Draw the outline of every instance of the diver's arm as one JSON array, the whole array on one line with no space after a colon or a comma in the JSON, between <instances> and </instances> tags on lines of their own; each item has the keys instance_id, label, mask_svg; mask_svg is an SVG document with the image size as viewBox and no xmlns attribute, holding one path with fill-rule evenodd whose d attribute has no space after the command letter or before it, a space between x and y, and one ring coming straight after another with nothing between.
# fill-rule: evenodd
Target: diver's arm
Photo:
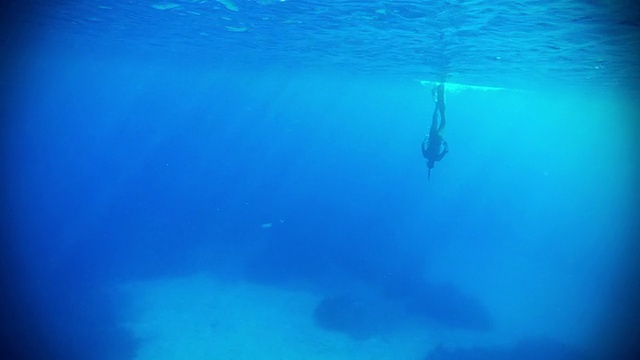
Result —
<instances>
[{"instance_id":1,"label":"diver's arm","mask_svg":"<svg viewBox=\"0 0 640 360\"><path fill-rule=\"evenodd\" d=\"M444 149L439 155L437 159L437 161L443 160L441 159L449 152L448 148L448 144L449 143L445 142L442 144L444 145Z\"/></svg>"}]
</instances>

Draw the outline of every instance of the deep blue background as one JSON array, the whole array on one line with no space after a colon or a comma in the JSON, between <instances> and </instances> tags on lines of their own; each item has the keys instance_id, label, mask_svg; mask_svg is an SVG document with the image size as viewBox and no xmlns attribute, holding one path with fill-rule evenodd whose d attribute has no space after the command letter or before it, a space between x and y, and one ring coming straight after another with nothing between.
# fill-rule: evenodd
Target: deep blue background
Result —
<instances>
[{"instance_id":1,"label":"deep blue background","mask_svg":"<svg viewBox=\"0 0 640 360\"><path fill-rule=\"evenodd\" d=\"M574 359L583 351L594 356L633 357L638 316L635 290L638 279L636 234L637 208L637 97L617 88L576 90L570 93L551 88L535 91L464 91L447 93L449 155L434 169L429 183L419 149L432 109L429 90L416 81L385 75L371 76L327 69L290 72L276 66L268 69L210 66L182 57L115 56L108 51L87 53L74 48L25 46L27 29L5 19L3 71L3 193L3 339L15 358L128 358L135 352L135 341L118 326L123 316L123 300L114 288L122 282L209 271L223 277L301 289L327 295L317 314L319 325L359 337L373 335L381 325L365 311L361 318L343 320L339 315L354 302L375 297L370 312L385 312L379 304L398 303L413 318L447 328L485 332L516 325L505 320L524 312L520 326L525 336L551 338L543 344L525 339L505 349L435 350L432 359L477 356L523 358L543 349ZM364 285L369 292L350 291Z\"/></svg>"}]
</instances>

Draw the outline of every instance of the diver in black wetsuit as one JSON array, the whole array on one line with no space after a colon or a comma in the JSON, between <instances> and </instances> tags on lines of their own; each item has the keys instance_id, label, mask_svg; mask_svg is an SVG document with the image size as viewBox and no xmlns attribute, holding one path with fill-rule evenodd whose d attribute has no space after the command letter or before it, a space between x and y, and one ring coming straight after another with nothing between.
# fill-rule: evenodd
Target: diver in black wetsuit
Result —
<instances>
[{"instance_id":1,"label":"diver in black wetsuit","mask_svg":"<svg viewBox=\"0 0 640 360\"><path fill-rule=\"evenodd\" d=\"M422 143L422 151L423 157L427 160L428 174L428 179L430 179L430 174L431 170L434 166L436 161L440 161L448 152L448 143L444 140L443 135L446 124L445 110L444 93L444 84L441 83L431 91L436 93L435 107L433 112L431 125L429 135L425 137ZM438 126L438 112L440 115L440 123ZM445 148L441 151L441 147Z\"/></svg>"}]
</instances>

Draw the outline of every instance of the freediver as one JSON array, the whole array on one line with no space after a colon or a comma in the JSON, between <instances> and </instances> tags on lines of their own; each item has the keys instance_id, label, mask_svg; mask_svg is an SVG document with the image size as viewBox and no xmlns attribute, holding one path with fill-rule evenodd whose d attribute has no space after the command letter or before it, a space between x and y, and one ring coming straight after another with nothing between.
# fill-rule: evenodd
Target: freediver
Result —
<instances>
[{"instance_id":1,"label":"freediver","mask_svg":"<svg viewBox=\"0 0 640 360\"><path fill-rule=\"evenodd\" d=\"M428 171L428 179L430 179L430 173L436 162L441 160L448 152L448 143L444 140L443 135L446 124L445 110L444 91L444 84L441 83L432 89L432 96L434 97L435 105L429 134L425 136L421 145L423 157L426 159ZM440 122L438 126L438 112L440 115Z\"/></svg>"}]
</instances>

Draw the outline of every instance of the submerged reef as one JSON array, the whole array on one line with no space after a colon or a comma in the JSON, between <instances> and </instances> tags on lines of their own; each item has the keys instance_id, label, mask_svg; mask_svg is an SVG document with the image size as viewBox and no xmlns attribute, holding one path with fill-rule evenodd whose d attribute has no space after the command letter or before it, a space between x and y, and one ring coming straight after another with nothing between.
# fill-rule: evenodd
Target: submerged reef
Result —
<instances>
[{"instance_id":1,"label":"submerged reef","mask_svg":"<svg viewBox=\"0 0 640 360\"><path fill-rule=\"evenodd\" d=\"M387 296L397 302L401 303L408 314L415 317L424 318L450 328L461 328L479 331L489 331L493 326L491 318L485 307L475 298L463 292L453 285L444 283L435 284L424 281L416 281L401 285L395 284L387 290Z\"/></svg>"},{"instance_id":2,"label":"submerged reef","mask_svg":"<svg viewBox=\"0 0 640 360\"><path fill-rule=\"evenodd\" d=\"M486 331L491 330L492 324L489 314L483 306L474 298L463 293L452 285L435 285L422 282L412 283L413 287L401 291L397 289L386 293L382 292L352 293L337 295L328 295L319 302L314 311L313 316L316 325L325 330L344 333L356 339L365 339L382 333L404 323L421 324L427 326L431 326L435 324L445 327L479 331Z\"/></svg>"},{"instance_id":3,"label":"submerged reef","mask_svg":"<svg viewBox=\"0 0 640 360\"><path fill-rule=\"evenodd\" d=\"M356 339L365 339L375 334L378 327L371 311L363 302L363 300L350 295L339 295L324 298L317 306L313 314L316 325L325 330L334 331L345 333Z\"/></svg>"},{"instance_id":4,"label":"submerged reef","mask_svg":"<svg viewBox=\"0 0 640 360\"><path fill-rule=\"evenodd\" d=\"M453 349L440 345L430 352L423 360L538 360L542 359L547 360L585 360L590 359L583 352L568 345L554 340L544 339L530 339L519 342L512 346L506 346L458 348Z\"/></svg>"}]
</instances>

